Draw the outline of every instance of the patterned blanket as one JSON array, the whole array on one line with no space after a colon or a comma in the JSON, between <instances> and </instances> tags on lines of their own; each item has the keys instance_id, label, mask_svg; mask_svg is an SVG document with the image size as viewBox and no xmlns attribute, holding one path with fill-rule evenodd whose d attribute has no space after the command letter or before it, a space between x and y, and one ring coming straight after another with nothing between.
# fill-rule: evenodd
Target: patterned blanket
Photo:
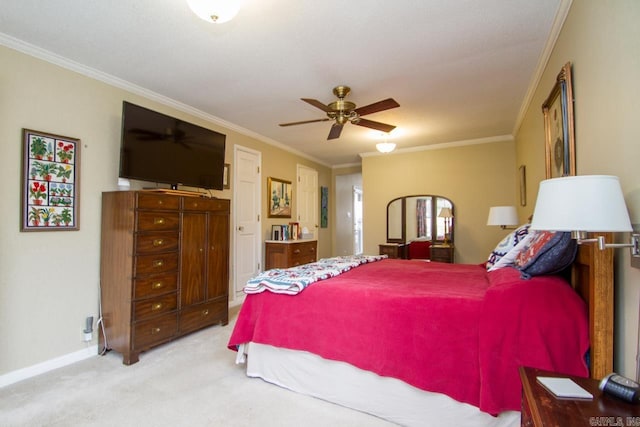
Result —
<instances>
[{"instance_id":1,"label":"patterned blanket","mask_svg":"<svg viewBox=\"0 0 640 427\"><path fill-rule=\"evenodd\" d=\"M262 272L253 278L249 280L243 290L247 294L253 294L262 292L266 290L275 293L294 295L300 293L308 286L315 282L336 276L362 264L378 261L387 257L387 255L354 255L352 256L342 256L322 259L316 262L285 269L273 269Z\"/></svg>"}]
</instances>

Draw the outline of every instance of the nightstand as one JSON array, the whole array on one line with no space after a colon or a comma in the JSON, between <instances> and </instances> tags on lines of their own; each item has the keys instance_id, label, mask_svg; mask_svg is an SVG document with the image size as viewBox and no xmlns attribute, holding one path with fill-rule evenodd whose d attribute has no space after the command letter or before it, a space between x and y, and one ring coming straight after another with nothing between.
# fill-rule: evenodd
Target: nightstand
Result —
<instances>
[{"instance_id":1,"label":"nightstand","mask_svg":"<svg viewBox=\"0 0 640 427\"><path fill-rule=\"evenodd\" d=\"M534 427L552 426L557 427L597 426L602 425L640 426L640 406L627 403L621 400L602 393L599 389L599 381L594 379L577 377L550 372L527 367L520 367L520 376L523 388L521 426ZM591 400L558 399L540 385L535 379L539 376L560 377L569 378L588 391L595 397Z\"/></svg>"},{"instance_id":2,"label":"nightstand","mask_svg":"<svg viewBox=\"0 0 640 427\"><path fill-rule=\"evenodd\" d=\"M395 259L407 259L408 245L403 243L388 243L384 244L379 244L379 255L386 255L390 258Z\"/></svg>"},{"instance_id":3,"label":"nightstand","mask_svg":"<svg viewBox=\"0 0 640 427\"><path fill-rule=\"evenodd\" d=\"M445 245L439 244L437 245L432 245L430 248L431 257L431 261L450 263L454 263L454 249L455 249L453 245Z\"/></svg>"}]
</instances>

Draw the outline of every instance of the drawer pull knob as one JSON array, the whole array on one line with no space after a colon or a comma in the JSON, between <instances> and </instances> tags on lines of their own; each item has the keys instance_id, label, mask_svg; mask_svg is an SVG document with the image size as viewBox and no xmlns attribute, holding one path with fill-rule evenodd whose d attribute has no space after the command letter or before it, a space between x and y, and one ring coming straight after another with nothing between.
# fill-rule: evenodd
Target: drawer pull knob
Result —
<instances>
[{"instance_id":1,"label":"drawer pull knob","mask_svg":"<svg viewBox=\"0 0 640 427\"><path fill-rule=\"evenodd\" d=\"M202 312L203 317L204 316L207 316L209 314L209 310L208 309L204 309Z\"/></svg>"},{"instance_id":2,"label":"drawer pull knob","mask_svg":"<svg viewBox=\"0 0 640 427\"><path fill-rule=\"evenodd\" d=\"M163 225L165 222L165 218L161 217L157 217L156 219L155 217L153 221L154 225Z\"/></svg>"},{"instance_id":3,"label":"drawer pull knob","mask_svg":"<svg viewBox=\"0 0 640 427\"><path fill-rule=\"evenodd\" d=\"M151 309L153 311L160 310L162 308L163 304L161 303L153 303Z\"/></svg>"},{"instance_id":4,"label":"drawer pull knob","mask_svg":"<svg viewBox=\"0 0 640 427\"><path fill-rule=\"evenodd\" d=\"M163 287L163 283L161 282L156 282L152 284L152 289L159 289Z\"/></svg>"},{"instance_id":5,"label":"drawer pull knob","mask_svg":"<svg viewBox=\"0 0 640 427\"><path fill-rule=\"evenodd\" d=\"M151 334L156 334L160 332L161 330L161 328L157 327L155 327L151 329Z\"/></svg>"},{"instance_id":6,"label":"drawer pull knob","mask_svg":"<svg viewBox=\"0 0 640 427\"><path fill-rule=\"evenodd\" d=\"M312 253L315 252L315 248L311 248L310 250Z\"/></svg>"},{"instance_id":7,"label":"drawer pull knob","mask_svg":"<svg viewBox=\"0 0 640 427\"><path fill-rule=\"evenodd\" d=\"M299 254L300 252L300 250L298 249L296 249L292 252L295 254Z\"/></svg>"},{"instance_id":8,"label":"drawer pull knob","mask_svg":"<svg viewBox=\"0 0 640 427\"><path fill-rule=\"evenodd\" d=\"M153 266L157 268L162 267L164 264L164 260L154 260L153 262Z\"/></svg>"},{"instance_id":9,"label":"drawer pull knob","mask_svg":"<svg viewBox=\"0 0 640 427\"><path fill-rule=\"evenodd\" d=\"M156 247L162 246L164 244L164 240L162 239L154 239L153 242L153 246Z\"/></svg>"}]
</instances>

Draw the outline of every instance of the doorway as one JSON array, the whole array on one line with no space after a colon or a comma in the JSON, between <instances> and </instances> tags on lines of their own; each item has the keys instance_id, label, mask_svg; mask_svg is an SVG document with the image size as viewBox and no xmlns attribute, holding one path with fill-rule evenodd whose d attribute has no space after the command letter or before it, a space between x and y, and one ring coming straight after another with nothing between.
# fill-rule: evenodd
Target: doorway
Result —
<instances>
[{"instance_id":1,"label":"doorway","mask_svg":"<svg viewBox=\"0 0 640 427\"><path fill-rule=\"evenodd\" d=\"M234 203L234 221L235 229L233 234L235 245L233 268L233 293L230 297L234 302L241 303L244 295L243 289L248 280L258 274L261 269L262 249L261 224L261 153L257 151L236 145L234 149L233 197Z\"/></svg>"},{"instance_id":2,"label":"doorway","mask_svg":"<svg viewBox=\"0 0 640 427\"><path fill-rule=\"evenodd\" d=\"M362 252L363 242L362 220L363 216L362 209L362 176L359 172L355 174L341 175L336 176L335 183L336 187L335 204L336 205L335 216L336 238L335 255L340 256L357 254Z\"/></svg>"}]
</instances>

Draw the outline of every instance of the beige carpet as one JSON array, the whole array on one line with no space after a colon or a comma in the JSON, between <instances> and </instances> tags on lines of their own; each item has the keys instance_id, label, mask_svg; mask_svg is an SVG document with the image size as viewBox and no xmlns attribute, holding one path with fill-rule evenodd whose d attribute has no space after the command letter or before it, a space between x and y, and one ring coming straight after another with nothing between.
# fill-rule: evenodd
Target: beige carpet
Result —
<instances>
[{"instance_id":1,"label":"beige carpet","mask_svg":"<svg viewBox=\"0 0 640 427\"><path fill-rule=\"evenodd\" d=\"M243 366L235 365L235 353L225 348L238 311L233 310L229 326L212 327L141 354L139 363L129 366L122 365L122 356L112 351L105 356L98 356L0 389L0 426L237 426L388 426L393 425L378 418L280 388L260 380L246 377Z\"/></svg>"}]
</instances>

